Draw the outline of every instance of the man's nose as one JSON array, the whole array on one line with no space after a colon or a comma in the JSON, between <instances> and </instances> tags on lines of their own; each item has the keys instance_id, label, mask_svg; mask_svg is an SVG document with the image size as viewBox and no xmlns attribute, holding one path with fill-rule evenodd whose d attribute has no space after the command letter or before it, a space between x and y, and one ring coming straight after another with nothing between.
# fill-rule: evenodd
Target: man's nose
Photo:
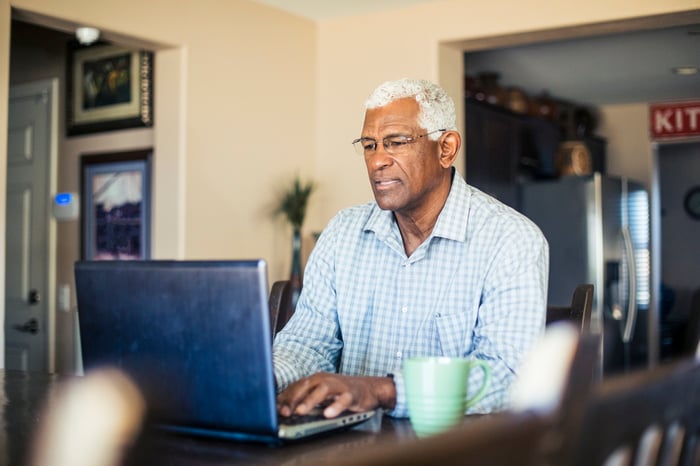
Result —
<instances>
[{"instance_id":1,"label":"man's nose","mask_svg":"<svg viewBox=\"0 0 700 466\"><path fill-rule=\"evenodd\" d=\"M393 163L393 158L386 150L382 143L378 143L375 150L370 155L366 156L366 161L369 166L373 166L377 168L387 166Z\"/></svg>"}]
</instances>

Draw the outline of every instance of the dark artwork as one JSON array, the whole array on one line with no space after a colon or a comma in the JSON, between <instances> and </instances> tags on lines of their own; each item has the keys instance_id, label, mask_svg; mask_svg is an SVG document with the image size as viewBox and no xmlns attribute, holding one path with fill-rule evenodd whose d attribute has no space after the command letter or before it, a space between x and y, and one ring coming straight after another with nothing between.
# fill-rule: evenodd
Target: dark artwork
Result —
<instances>
[{"instance_id":1,"label":"dark artwork","mask_svg":"<svg viewBox=\"0 0 700 466\"><path fill-rule=\"evenodd\" d=\"M104 204L95 205L95 216L96 224L95 228L96 238L96 259L138 259L141 255L141 246L140 242L141 230L141 202L137 203L127 203L113 207L110 211L105 210Z\"/></svg>"},{"instance_id":2,"label":"dark artwork","mask_svg":"<svg viewBox=\"0 0 700 466\"><path fill-rule=\"evenodd\" d=\"M131 53L126 53L121 55L90 61L84 61L83 66L83 110L92 109L122 103L128 103L132 100L131 91Z\"/></svg>"},{"instance_id":3,"label":"dark artwork","mask_svg":"<svg viewBox=\"0 0 700 466\"><path fill-rule=\"evenodd\" d=\"M82 256L83 260L129 260L150 258L150 170L152 149L123 152L81 155L81 192L83 196L81 204Z\"/></svg>"},{"instance_id":4,"label":"dark artwork","mask_svg":"<svg viewBox=\"0 0 700 466\"><path fill-rule=\"evenodd\" d=\"M137 171L122 171L114 173L107 173L95 176L93 188L94 210L95 259L99 260L128 259L139 259L142 254L141 236L142 232L142 211L143 195L141 191L142 175Z\"/></svg>"}]
</instances>

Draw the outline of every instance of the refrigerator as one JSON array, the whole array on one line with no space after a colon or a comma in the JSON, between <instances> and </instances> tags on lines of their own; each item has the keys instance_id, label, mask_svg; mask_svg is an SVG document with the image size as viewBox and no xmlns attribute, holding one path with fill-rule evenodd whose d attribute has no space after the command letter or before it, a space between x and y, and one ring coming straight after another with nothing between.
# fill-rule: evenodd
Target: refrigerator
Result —
<instances>
[{"instance_id":1,"label":"refrigerator","mask_svg":"<svg viewBox=\"0 0 700 466\"><path fill-rule=\"evenodd\" d=\"M650 320L655 313L650 312L652 297L650 286L650 221L649 196L643 185L632 180L595 173L588 176L569 176L554 180L526 182L519 187L518 209L538 225L548 240L550 251L550 264L548 294L548 306L570 306L573 291L578 284L591 283L595 287L591 319L591 331L601 334L599 373L606 375L649 366L654 359L657 349L649 347L649 342L659 341L649 335L649 329L659 329Z\"/></svg>"}]
</instances>

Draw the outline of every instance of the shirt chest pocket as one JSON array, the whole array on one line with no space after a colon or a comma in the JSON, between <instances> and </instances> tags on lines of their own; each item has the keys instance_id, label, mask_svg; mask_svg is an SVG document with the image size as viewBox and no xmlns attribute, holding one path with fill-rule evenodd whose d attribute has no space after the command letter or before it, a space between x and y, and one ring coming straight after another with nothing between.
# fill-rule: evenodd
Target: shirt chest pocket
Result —
<instances>
[{"instance_id":1,"label":"shirt chest pocket","mask_svg":"<svg viewBox=\"0 0 700 466\"><path fill-rule=\"evenodd\" d=\"M467 331L469 327L468 322L468 315L462 312L457 312L448 314L437 314L435 317L435 327L437 331L438 342L443 356L452 357L463 357L469 346Z\"/></svg>"}]
</instances>

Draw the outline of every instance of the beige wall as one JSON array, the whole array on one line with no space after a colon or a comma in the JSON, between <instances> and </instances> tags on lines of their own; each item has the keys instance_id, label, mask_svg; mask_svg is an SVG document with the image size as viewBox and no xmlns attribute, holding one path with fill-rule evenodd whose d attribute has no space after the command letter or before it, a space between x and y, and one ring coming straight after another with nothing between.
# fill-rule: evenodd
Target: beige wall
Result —
<instances>
[{"instance_id":1,"label":"beige wall","mask_svg":"<svg viewBox=\"0 0 700 466\"><path fill-rule=\"evenodd\" d=\"M179 52L169 70L156 70L156 157L171 157L158 146L163 121L178 118L171 126L182 128L183 133L166 133L165 140L179 140L184 146L184 205L185 219L182 246L177 245L157 255L164 256L180 255L190 258L260 256L270 259L273 278L282 274L273 249L278 231L286 225L271 221L267 212L278 185L296 172L307 173L314 154L306 142L315 132L315 67L316 31L312 22L246 1L222 2L214 0L198 2L112 2L13 0L12 5L20 9L68 21L95 24L114 34L132 36L157 48L156 67L174 49ZM173 94L181 100L176 117L172 112L158 111L163 99L171 99ZM154 246L169 241L174 231L162 229L156 218ZM155 174L154 185L164 185L173 180ZM169 94L158 93L163 86L170 88ZM288 232L280 231L287 244Z\"/></svg>"},{"instance_id":2,"label":"beige wall","mask_svg":"<svg viewBox=\"0 0 700 466\"><path fill-rule=\"evenodd\" d=\"M649 112L648 103L635 103L637 104L613 105L603 106L599 108L600 119L598 133L607 140L607 170L610 174L625 176L643 183L650 190L652 182L652 149L649 137Z\"/></svg>"},{"instance_id":3,"label":"beige wall","mask_svg":"<svg viewBox=\"0 0 700 466\"><path fill-rule=\"evenodd\" d=\"M9 6L66 22L93 24L118 35L136 38L139 43L152 43L165 67L156 74L156 126L153 134L156 150L154 246L159 257L216 258L261 256L269 260L271 280L286 276L289 259L289 230L283 222L270 220L269 208L278 186L296 173L316 178L320 189L312 198L307 231L321 229L337 209L372 199L362 163L353 153L348 142L359 133L363 101L372 88L382 81L403 76L424 77L442 82L457 97L461 92L461 41L683 11L700 7L698 0L595 0L578 4L549 0L535 2L446 0L383 13L315 23L244 0L187 2L124 0L117 2L77 0L0 0L0 44L8 44ZM7 76L7 46L1 45L0 56L0 128L6 128ZM5 163L0 167L0 210L4 219ZM5 159L5 130L0 131L0 158ZM0 262L4 262L4 238L0 245ZM0 320L4 319L4 304L0 304ZM461 99L456 99L461 119ZM4 346L0 335L0 356Z\"/></svg>"}]
</instances>

